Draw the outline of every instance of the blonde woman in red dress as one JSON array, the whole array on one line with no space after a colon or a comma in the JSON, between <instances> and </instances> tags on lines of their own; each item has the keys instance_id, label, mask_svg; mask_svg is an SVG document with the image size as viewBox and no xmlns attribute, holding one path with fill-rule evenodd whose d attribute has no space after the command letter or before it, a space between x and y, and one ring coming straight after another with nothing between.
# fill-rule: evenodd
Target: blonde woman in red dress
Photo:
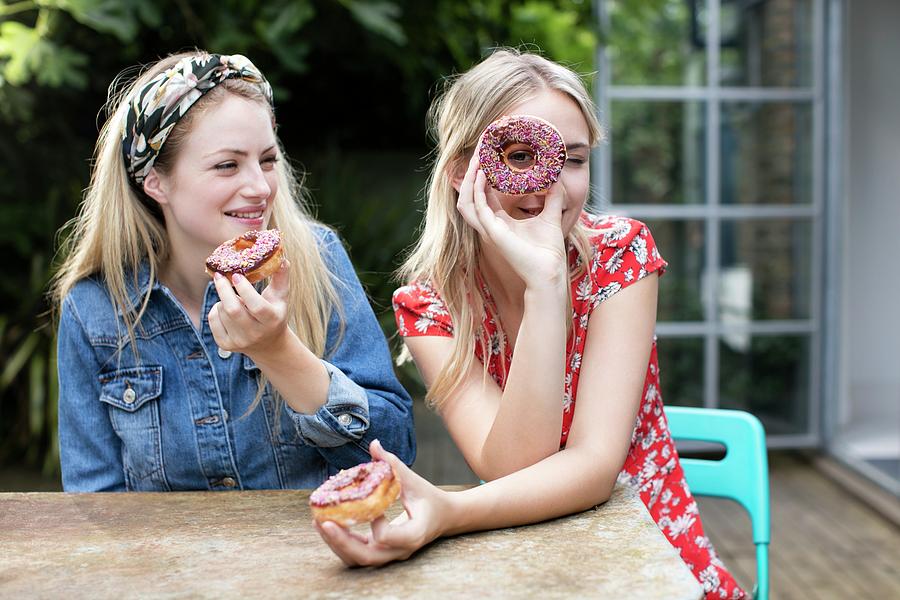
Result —
<instances>
[{"instance_id":1,"label":"blonde woman in red dress","mask_svg":"<svg viewBox=\"0 0 900 600\"><path fill-rule=\"evenodd\" d=\"M440 536L532 523L585 510L608 500L616 481L634 488L659 526L704 587L708 598L743 598L745 594L721 563L703 530L695 502L687 486L663 410L654 330L659 276L666 266L646 225L633 219L590 215L583 209L589 193L589 153L603 137L592 102L577 74L538 55L501 50L451 82L430 111L438 146L422 236L399 272L406 285L394 293L394 308L399 331L428 388L428 401L437 410L472 470L487 483L463 492L447 492L434 487L373 442L372 455L390 461L402 483L405 514L391 523L379 518L367 537L329 522L317 527L325 540L347 565L372 565L401 560ZM566 144L568 158L558 181L543 192L516 196L502 194L487 185L475 152L483 129L502 115L535 115L555 125Z\"/></svg>"}]
</instances>

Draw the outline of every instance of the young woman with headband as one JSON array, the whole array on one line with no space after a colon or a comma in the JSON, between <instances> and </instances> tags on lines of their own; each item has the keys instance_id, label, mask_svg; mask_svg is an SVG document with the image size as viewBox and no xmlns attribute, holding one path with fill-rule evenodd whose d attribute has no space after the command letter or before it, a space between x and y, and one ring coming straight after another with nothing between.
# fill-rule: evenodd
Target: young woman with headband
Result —
<instances>
[{"instance_id":1,"label":"young woman with headband","mask_svg":"<svg viewBox=\"0 0 900 600\"><path fill-rule=\"evenodd\" d=\"M342 244L333 231L315 221L304 208L302 187L292 172L276 134L272 90L263 75L246 57L196 52L171 56L155 63L119 94L110 94L109 115L97 143L92 179L64 250L65 259L53 282L52 295L58 309L59 429L63 485L66 491L312 488L337 471L369 459L368 445L376 437L410 465L415 453L410 398L396 380L385 340ZM245 277L207 276L204 259L225 240L268 227L280 230L285 261L266 287L251 285Z\"/></svg>"}]
</instances>

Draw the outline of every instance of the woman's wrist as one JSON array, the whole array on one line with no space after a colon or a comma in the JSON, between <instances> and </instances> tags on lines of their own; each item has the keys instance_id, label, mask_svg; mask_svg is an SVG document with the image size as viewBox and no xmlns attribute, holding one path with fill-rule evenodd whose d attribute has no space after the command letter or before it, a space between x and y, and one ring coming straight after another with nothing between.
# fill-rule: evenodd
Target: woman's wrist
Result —
<instances>
[{"instance_id":1,"label":"woman's wrist","mask_svg":"<svg viewBox=\"0 0 900 600\"><path fill-rule=\"evenodd\" d=\"M306 348L293 331L289 327L285 327L283 331L273 339L269 340L264 344L260 344L257 348L249 349L244 353L252 359L261 368L265 365L275 366L289 357L303 357L308 353L312 358L316 358L310 351L302 352ZM311 360L306 360L309 366L313 364Z\"/></svg>"},{"instance_id":2,"label":"woman's wrist","mask_svg":"<svg viewBox=\"0 0 900 600\"><path fill-rule=\"evenodd\" d=\"M286 327L286 333L270 343L263 351L246 353L260 369L293 410L306 414L312 414L327 402L327 396L330 383L330 375L320 359L312 353L290 329Z\"/></svg>"},{"instance_id":3,"label":"woman's wrist","mask_svg":"<svg viewBox=\"0 0 900 600\"><path fill-rule=\"evenodd\" d=\"M568 273L561 273L554 277L544 278L538 282L532 282L526 281L526 287L524 295L524 299L526 307L530 304L539 304L545 307L548 303L552 304L565 303L568 297Z\"/></svg>"},{"instance_id":4,"label":"woman's wrist","mask_svg":"<svg viewBox=\"0 0 900 600\"><path fill-rule=\"evenodd\" d=\"M475 491L479 486L461 491L442 491L443 497L441 516L441 520L438 537L447 537L469 532L477 529L474 525L476 505L473 501Z\"/></svg>"}]
</instances>

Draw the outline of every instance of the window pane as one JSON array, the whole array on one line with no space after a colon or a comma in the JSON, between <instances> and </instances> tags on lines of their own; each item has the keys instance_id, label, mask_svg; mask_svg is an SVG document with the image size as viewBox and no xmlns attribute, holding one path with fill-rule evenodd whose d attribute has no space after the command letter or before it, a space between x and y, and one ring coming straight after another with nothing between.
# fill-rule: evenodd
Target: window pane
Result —
<instances>
[{"instance_id":1,"label":"window pane","mask_svg":"<svg viewBox=\"0 0 900 600\"><path fill-rule=\"evenodd\" d=\"M807 204L812 202L812 107L806 103L778 103L723 103L721 115L721 157L720 190L722 204Z\"/></svg>"},{"instance_id":2,"label":"window pane","mask_svg":"<svg viewBox=\"0 0 900 600\"><path fill-rule=\"evenodd\" d=\"M702 338L665 337L658 340L658 354L659 358L661 390L664 404L682 406L703 406L704 352L704 343Z\"/></svg>"},{"instance_id":3,"label":"window pane","mask_svg":"<svg viewBox=\"0 0 900 600\"><path fill-rule=\"evenodd\" d=\"M703 202L705 190L704 168L705 150L705 102L627 101L611 102L612 199L613 204L631 204L635 203L658 204L669 203L678 204Z\"/></svg>"},{"instance_id":4,"label":"window pane","mask_svg":"<svg viewBox=\"0 0 900 600\"><path fill-rule=\"evenodd\" d=\"M763 421L769 435L780 434L807 433L808 427L810 341L807 336L765 336L733 335L723 338L720 344L720 407L745 410L753 413Z\"/></svg>"},{"instance_id":5,"label":"window pane","mask_svg":"<svg viewBox=\"0 0 900 600\"><path fill-rule=\"evenodd\" d=\"M666 272L659 280L658 321L699 321L704 319L701 291L701 279L704 268L705 242L704 222L700 220L645 220L664 259L669 263Z\"/></svg>"},{"instance_id":6,"label":"window pane","mask_svg":"<svg viewBox=\"0 0 900 600\"><path fill-rule=\"evenodd\" d=\"M717 297L720 319L724 323L740 325L752 320L809 318L811 295L811 245L812 227L809 220L773 219L746 221L723 221L721 228L721 269L717 290Z\"/></svg>"},{"instance_id":7,"label":"window pane","mask_svg":"<svg viewBox=\"0 0 900 600\"><path fill-rule=\"evenodd\" d=\"M812 67L812 0L757 0L752 2L722 2L720 13L720 83L725 86L782 87L810 86Z\"/></svg>"},{"instance_id":8,"label":"window pane","mask_svg":"<svg viewBox=\"0 0 900 600\"><path fill-rule=\"evenodd\" d=\"M611 70L612 85L704 85L706 80L706 60L705 55L706 19L705 0L609 0L606 5L610 25L607 40L607 53Z\"/></svg>"}]
</instances>

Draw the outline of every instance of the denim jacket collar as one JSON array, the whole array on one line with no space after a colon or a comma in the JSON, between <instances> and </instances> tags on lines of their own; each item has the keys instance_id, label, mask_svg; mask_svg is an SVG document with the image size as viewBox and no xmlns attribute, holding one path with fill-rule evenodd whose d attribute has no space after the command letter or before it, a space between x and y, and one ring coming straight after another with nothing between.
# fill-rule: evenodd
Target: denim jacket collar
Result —
<instances>
[{"instance_id":1,"label":"denim jacket collar","mask_svg":"<svg viewBox=\"0 0 900 600\"><path fill-rule=\"evenodd\" d=\"M150 266L148 260L144 259L138 266L136 274L130 269L125 270L126 299L128 304L126 308L130 311L136 311L141 305L146 294L151 291L160 289L161 285L158 278L158 274L153 283L152 289L147 289L150 285ZM122 316L123 313L122 306L117 309L117 315Z\"/></svg>"},{"instance_id":2,"label":"denim jacket collar","mask_svg":"<svg viewBox=\"0 0 900 600\"><path fill-rule=\"evenodd\" d=\"M148 259L143 259L138 267L136 274L130 269L126 269L125 274L126 296L127 305L126 308L130 311L137 311L142 304L146 295L153 291L161 291L164 285L160 282L158 269L151 288L150 283L151 272ZM122 317L122 309L118 308L116 313ZM211 280L208 285L212 284Z\"/></svg>"}]
</instances>

